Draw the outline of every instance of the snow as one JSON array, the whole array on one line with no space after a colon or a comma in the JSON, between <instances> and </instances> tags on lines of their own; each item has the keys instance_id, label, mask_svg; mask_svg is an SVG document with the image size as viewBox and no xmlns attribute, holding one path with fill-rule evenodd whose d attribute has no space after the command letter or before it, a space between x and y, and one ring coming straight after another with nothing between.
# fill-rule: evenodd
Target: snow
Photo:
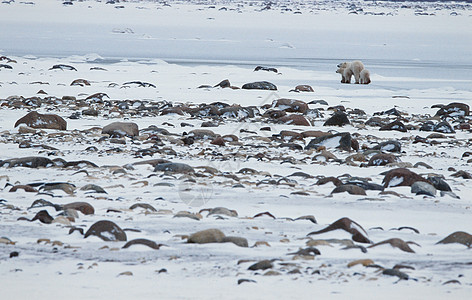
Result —
<instances>
[{"instance_id":1,"label":"snow","mask_svg":"<svg viewBox=\"0 0 472 300\"><path fill-rule=\"evenodd\" d=\"M21 210L0 206L0 235L15 241L15 245L0 244L0 279L3 299L44 299L61 295L71 299L120 299L161 297L167 299L265 299L282 298L367 299L375 295L387 299L468 299L472 290L472 272L467 265L471 251L460 244L436 245L438 241L456 230L470 232L470 180L450 177L449 167L472 172L471 166L463 156L471 132L458 130L453 138L462 143L456 146L412 143L411 136L428 136L428 132L391 132L368 126L364 129L348 125L341 128L322 127L323 118L316 120L314 126L305 128L282 124L266 124L272 131L259 131L261 123L239 120L244 116L227 117L219 127L209 128L219 135L235 134L245 143L259 144L258 138L267 138L283 130L316 130L347 131L371 137L371 143L394 138L402 141L402 162L426 162L435 170L411 169L418 173L432 172L444 176L460 199L411 195L409 187L396 187L402 178L392 178L388 190L410 197L406 199L367 191L367 196L332 194L333 184L315 186L316 179L296 178L297 186L263 184L267 174L287 176L299 170L314 176L337 176L347 173L381 183L386 166L362 168L330 162L312 160L294 165L275 160L242 159L237 155L258 153L232 145L220 149L204 141L188 148L169 144L180 154L170 159L196 167L209 166L240 177L244 188L231 188L237 183L223 176L188 179L184 176L155 176L151 165L136 165L125 173L113 173L114 168L143 160L130 154L138 147L128 138L124 146L97 142L102 135L89 129L117 121L136 122L141 130L153 124L179 135L200 127L201 120L173 114L155 117L139 117L103 110L98 117L81 116L77 121L66 117L83 109L77 105L62 109L58 99L55 110L39 109L40 113L56 113L67 119L67 134L60 138L53 129L28 136L34 141L59 148L56 153L36 148L19 148L13 137L19 130L12 125L29 110L0 107L0 160L30 156L47 156L69 160L90 160L102 168L88 168L89 175L64 168L0 168L0 198ZM33 6L18 1L1 5L0 54L16 60L11 69L0 69L0 105L13 95L32 97L41 89L59 98L65 95L81 98L104 91L112 100L133 100L132 107L162 101L198 104L216 102L260 107L282 97L310 102L315 99L324 99L330 104L362 109L369 115L395 107L412 115L434 115L433 105L454 102L472 103L472 83L470 58L472 5L464 3L411 3L412 8L401 8L405 3L362 1L280 2L267 11L261 1L242 2L210 1L198 3L169 1L170 6L150 1L119 2L124 8L95 1L81 1L65 7L61 1L35 1ZM16 220L23 216L29 218L44 208L54 217L58 214L52 207L27 209L34 200L41 198L59 204L85 200L95 207L96 215L80 215L73 225L87 229L98 220L111 220L121 227L141 230L127 232L128 239L145 238L167 245L156 251L140 246L120 250L124 242L105 242L96 237L83 238L78 232L68 235L68 226ZM342 250L337 245L316 247L323 253L311 261L292 260L287 254L306 246L306 234L323 228L341 217L348 217L362 225L371 240L376 242L395 237L418 243L422 247L412 246L416 253L406 253L392 247L375 247L365 254L358 250ZM233 244L186 244L180 236L210 228L219 228L227 235L246 237L250 246L265 240L270 246L240 248ZM371 85L340 84L337 63L360 59L371 72ZM72 196L57 190L52 196L23 192L9 193L9 185L67 181L79 187ZM294 263L303 273L264 277L246 269L253 262L237 264L242 259L256 260L280 258L275 263L279 272L285 263ZM414 266L416 270L403 270L417 281L379 275L375 268L347 267L348 262L365 257L389 268L399 263ZM278 92L196 88L203 84L213 85L228 78L233 86L264 80L277 84ZM187 218L172 218L179 211L198 213L200 209L220 206L238 211L239 218L206 216L199 221ZM272 156L304 158L306 153L272 147L267 150ZM310 237L314 239L350 239L350 234L340 230ZM92 182L104 188L109 194L88 194L79 188ZM229 160L213 160L201 150L234 154ZM339 140L334 139L324 145L340 159L352 154L332 148ZM310 84L316 93L288 93L299 84ZM158 213L128 207L138 202L154 205ZM153 83L157 88L130 86L122 88L130 80ZM261 175L247 176L236 173L244 167L261 171ZM285 220L312 214L319 223ZM92 86L69 86L77 77L89 80ZM277 68L280 74L252 70L259 65ZM48 69L57 64L73 65L78 71ZM66 247L37 242L40 238L62 241ZM270 211L277 219L266 216L252 219L257 212ZM409 225L421 233L390 229ZM351 14L353 3L367 13ZM241 278L253 279L258 283L236 283ZM295 190L309 192L309 196L292 195ZM257 132L257 136L241 133L241 129ZM19 251L19 257L9 259L11 251ZM84 151L91 146L98 147L96 152ZM454 279L462 284L442 284ZM183 121L196 127L180 127ZM132 276L118 275L131 270ZM110 151L118 146L123 153ZM309 108L328 108L319 104ZM284 2L292 11L283 10ZM331 112L323 111L326 119Z\"/></svg>"}]
</instances>

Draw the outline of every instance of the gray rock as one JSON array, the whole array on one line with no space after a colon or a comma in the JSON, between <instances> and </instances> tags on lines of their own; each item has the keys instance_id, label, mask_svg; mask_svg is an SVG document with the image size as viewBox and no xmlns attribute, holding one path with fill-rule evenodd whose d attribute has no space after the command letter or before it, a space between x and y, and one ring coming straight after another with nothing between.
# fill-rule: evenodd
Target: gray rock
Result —
<instances>
[{"instance_id":1,"label":"gray rock","mask_svg":"<svg viewBox=\"0 0 472 300\"><path fill-rule=\"evenodd\" d=\"M411 186L411 192L416 194L417 195L422 195L435 196L436 194L436 188L432 185L426 182L419 181L415 181Z\"/></svg>"},{"instance_id":2,"label":"gray rock","mask_svg":"<svg viewBox=\"0 0 472 300\"><path fill-rule=\"evenodd\" d=\"M401 143L395 140L388 140L390 141L383 142L377 145L372 148L374 150L378 150L390 152L397 152L397 153L401 152Z\"/></svg>"},{"instance_id":3,"label":"gray rock","mask_svg":"<svg viewBox=\"0 0 472 300\"><path fill-rule=\"evenodd\" d=\"M225 237L224 233L221 230L217 229L209 229L201 231L197 232L190 235L187 241L189 243L196 243L200 244L211 243L222 243Z\"/></svg>"},{"instance_id":4,"label":"gray rock","mask_svg":"<svg viewBox=\"0 0 472 300\"><path fill-rule=\"evenodd\" d=\"M324 126L341 126L345 125L350 124L347 114L341 111L336 111L331 117L327 119L323 125Z\"/></svg>"},{"instance_id":5,"label":"gray rock","mask_svg":"<svg viewBox=\"0 0 472 300\"><path fill-rule=\"evenodd\" d=\"M248 242L246 238L240 237L231 236L227 236L223 238L223 243L230 242L240 247L248 247Z\"/></svg>"},{"instance_id":6,"label":"gray rock","mask_svg":"<svg viewBox=\"0 0 472 300\"><path fill-rule=\"evenodd\" d=\"M170 162L168 163L157 164L155 167L154 172L161 171L165 172L180 173L195 173L194 168L186 164L180 163L174 163Z\"/></svg>"},{"instance_id":7,"label":"gray rock","mask_svg":"<svg viewBox=\"0 0 472 300\"><path fill-rule=\"evenodd\" d=\"M250 270L254 270L252 271L259 270L264 270L269 269L273 267L273 264L271 260L262 260L252 265L247 269Z\"/></svg>"},{"instance_id":8,"label":"gray rock","mask_svg":"<svg viewBox=\"0 0 472 300\"><path fill-rule=\"evenodd\" d=\"M25 157L21 158L14 158L1 161L0 162L0 167L6 167L10 168L15 167L24 167L33 168L44 167L46 168L55 166L55 164L51 159L44 157Z\"/></svg>"},{"instance_id":9,"label":"gray rock","mask_svg":"<svg viewBox=\"0 0 472 300\"><path fill-rule=\"evenodd\" d=\"M266 81L259 81L261 82L257 82L247 83L242 86L242 89L250 89L267 90L277 90L277 89L276 85Z\"/></svg>"}]
</instances>

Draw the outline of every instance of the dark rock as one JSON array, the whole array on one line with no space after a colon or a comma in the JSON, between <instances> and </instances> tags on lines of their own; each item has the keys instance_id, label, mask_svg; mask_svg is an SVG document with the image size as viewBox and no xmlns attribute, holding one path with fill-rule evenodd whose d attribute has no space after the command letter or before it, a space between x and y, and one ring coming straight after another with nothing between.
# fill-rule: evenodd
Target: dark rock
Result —
<instances>
[{"instance_id":1,"label":"dark rock","mask_svg":"<svg viewBox=\"0 0 472 300\"><path fill-rule=\"evenodd\" d=\"M316 185L323 185L328 183L331 182L337 187L342 185L343 184L341 180L335 177L326 177L319 179L316 183Z\"/></svg>"},{"instance_id":2,"label":"dark rock","mask_svg":"<svg viewBox=\"0 0 472 300\"><path fill-rule=\"evenodd\" d=\"M36 111L32 111L20 119L15 123L14 128L21 124L25 124L31 128L48 129L67 130L67 122L61 117L55 114L40 114Z\"/></svg>"},{"instance_id":3,"label":"dark rock","mask_svg":"<svg viewBox=\"0 0 472 300\"><path fill-rule=\"evenodd\" d=\"M455 131L450 124L446 121L442 121L434 125L433 130L434 132L447 133L455 133Z\"/></svg>"},{"instance_id":4,"label":"dark rock","mask_svg":"<svg viewBox=\"0 0 472 300\"><path fill-rule=\"evenodd\" d=\"M360 224L346 217L344 217L334 222L325 228L321 230L309 233L308 235L322 234L328 232L335 230L341 229L348 232L352 234L352 240L361 243L372 243L366 236L367 234Z\"/></svg>"},{"instance_id":5,"label":"dark rock","mask_svg":"<svg viewBox=\"0 0 472 300\"><path fill-rule=\"evenodd\" d=\"M248 247L248 242L246 238L241 237L229 236L225 236L222 241L224 243L230 242L240 247Z\"/></svg>"},{"instance_id":6,"label":"dark rock","mask_svg":"<svg viewBox=\"0 0 472 300\"><path fill-rule=\"evenodd\" d=\"M345 125L350 124L347 114L341 111L337 111L322 125L325 126L341 126Z\"/></svg>"},{"instance_id":7,"label":"dark rock","mask_svg":"<svg viewBox=\"0 0 472 300\"><path fill-rule=\"evenodd\" d=\"M383 126L378 130L382 131L395 131L406 132L408 131L406 127L402 122L397 120L397 121L392 122Z\"/></svg>"},{"instance_id":8,"label":"dark rock","mask_svg":"<svg viewBox=\"0 0 472 300\"><path fill-rule=\"evenodd\" d=\"M191 137L196 140L201 140L199 139L208 140L214 140L217 136L213 131L205 129L197 129L190 131L188 134L189 137Z\"/></svg>"},{"instance_id":9,"label":"dark rock","mask_svg":"<svg viewBox=\"0 0 472 300\"><path fill-rule=\"evenodd\" d=\"M269 82L265 81L261 81L259 82L247 83L242 86L242 89L249 89L266 90L277 90L277 87L273 84Z\"/></svg>"},{"instance_id":10,"label":"dark rock","mask_svg":"<svg viewBox=\"0 0 472 300\"><path fill-rule=\"evenodd\" d=\"M53 217L49 215L48 211L44 210L40 210L31 220L31 222L37 220L38 220L42 223L47 224L51 224L54 219Z\"/></svg>"},{"instance_id":11,"label":"dark rock","mask_svg":"<svg viewBox=\"0 0 472 300\"><path fill-rule=\"evenodd\" d=\"M383 166L396 161L398 159L393 155L384 153L380 153L373 156L372 156L368 163L368 166Z\"/></svg>"},{"instance_id":12,"label":"dark rock","mask_svg":"<svg viewBox=\"0 0 472 300\"><path fill-rule=\"evenodd\" d=\"M321 100L313 100L308 103L309 104L316 104L325 105L329 105L325 100L319 99Z\"/></svg>"},{"instance_id":13,"label":"dark rock","mask_svg":"<svg viewBox=\"0 0 472 300\"><path fill-rule=\"evenodd\" d=\"M438 190L443 191L452 191L452 190L445 180L439 176L430 176L426 179Z\"/></svg>"},{"instance_id":14,"label":"dark rock","mask_svg":"<svg viewBox=\"0 0 472 300\"><path fill-rule=\"evenodd\" d=\"M401 143L395 140L388 140L390 141L383 142L373 147L372 149L375 150L385 151L392 152L400 153L401 151Z\"/></svg>"},{"instance_id":15,"label":"dark rock","mask_svg":"<svg viewBox=\"0 0 472 300\"><path fill-rule=\"evenodd\" d=\"M382 271L383 276L384 275L393 276L399 277L397 278L404 280L408 280L409 278L409 276L405 273L395 269L386 269Z\"/></svg>"},{"instance_id":16,"label":"dark rock","mask_svg":"<svg viewBox=\"0 0 472 300\"><path fill-rule=\"evenodd\" d=\"M337 193L348 192L349 194L356 195L366 195L366 193L364 189L363 188L356 185L347 184L343 184L336 187L331 193L332 194Z\"/></svg>"},{"instance_id":17,"label":"dark rock","mask_svg":"<svg viewBox=\"0 0 472 300\"><path fill-rule=\"evenodd\" d=\"M276 109L269 109L261 116L266 117L273 119L278 119L287 115L287 114L285 111Z\"/></svg>"},{"instance_id":18,"label":"dark rock","mask_svg":"<svg viewBox=\"0 0 472 300\"><path fill-rule=\"evenodd\" d=\"M95 235L105 241L127 241L127 237L125 232L117 225L114 222L106 220L102 220L93 224L87 231L84 236L85 239L91 235Z\"/></svg>"},{"instance_id":19,"label":"dark rock","mask_svg":"<svg viewBox=\"0 0 472 300\"><path fill-rule=\"evenodd\" d=\"M44 167L46 168L55 166L55 164L51 159L44 157L25 157L21 158L14 158L1 161L0 162L0 167L6 167L10 168L15 167L24 167L33 168Z\"/></svg>"},{"instance_id":20,"label":"dark rock","mask_svg":"<svg viewBox=\"0 0 472 300\"><path fill-rule=\"evenodd\" d=\"M401 115L401 113L395 108L393 108L386 111L378 112L376 112L374 113L374 117L376 115L391 115L400 117Z\"/></svg>"},{"instance_id":21,"label":"dark rock","mask_svg":"<svg viewBox=\"0 0 472 300\"><path fill-rule=\"evenodd\" d=\"M221 82L214 86L215 87L226 88L231 87L231 84L229 80L227 79L223 80Z\"/></svg>"},{"instance_id":22,"label":"dark rock","mask_svg":"<svg viewBox=\"0 0 472 300\"><path fill-rule=\"evenodd\" d=\"M268 269L273 268L273 264L271 260L263 260L254 264L249 267L248 266L248 270L256 271L257 270L264 270Z\"/></svg>"},{"instance_id":23,"label":"dark rock","mask_svg":"<svg viewBox=\"0 0 472 300\"><path fill-rule=\"evenodd\" d=\"M395 248L399 248L401 250L405 252L411 253L415 253L415 252L409 245L409 243L402 240L398 238L390 238L392 239L385 240L374 244L366 248L372 248L380 245L389 244L393 247Z\"/></svg>"},{"instance_id":24,"label":"dark rock","mask_svg":"<svg viewBox=\"0 0 472 300\"><path fill-rule=\"evenodd\" d=\"M457 117L468 116L470 112L470 110L469 105L468 105L464 103L451 103L447 105L442 107L437 111L436 116L445 117Z\"/></svg>"},{"instance_id":25,"label":"dark rock","mask_svg":"<svg viewBox=\"0 0 472 300\"><path fill-rule=\"evenodd\" d=\"M415 182L419 181L428 182L424 178L417 174L405 168L398 168L390 171L386 174L382 182L387 189L387 187L406 186L411 186Z\"/></svg>"},{"instance_id":26,"label":"dark rock","mask_svg":"<svg viewBox=\"0 0 472 300\"><path fill-rule=\"evenodd\" d=\"M300 100L298 100L282 98L283 99L274 100L272 104L272 108L277 108L286 112L296 112L300 113L305 114L308 109L308 105L304 102Z\"/></svg>"},{"instance_id":27,"label":"dark rock","mask_svg":"<svg viewBox=\"0 0 472 300\"><path fill-rule=\"evenodd\" d=\"M206 122L202 122L201 127L207 128L212 127L216 127L220 126L216 123L209 121L204 121Z\"/></svg>"},{"instance_id":28,"label":"dark rock","mask_svg":"<svg viewBox=\"0 0 472 300\"><path fill-rule=\"evenodd\" d=\"M164 109L160 112L160 115L166 115L170 114L185 115L180 107L168 107Z\"/></svg>"},{"instance_id":29,"label":"dark rock","mask_svg":"<svg viewBox=\"0 0 472 300\"><path fill-rule=\"evenodd\" d=\"M160 247L164 245L162 244L158 244L153 241L146 239L141 238L139 239L135 239L128 242L121 248L126 249L134 245L144 245L156 250L159 250Z\"/></svg>"},{"instance_id":30,"label":"dark rock","mask_svg":"<svg viewBox=\"0 0 472 300\"><path fill-rule=\"evenodd\" d=\"M384 189L384 187L383 186L378 184L372 183L365 181L347 181L346 184L359 186L365 190L376 190L383 191Z\"/></svg>"},{"instance_id":31,"label":"dark rock","mask_svg":"<svg viewBox=\"0 0 472 300\"><path fill-rule=\"evenodd\" d=\"M434 122L430 121L425 121L427 122L424 122L421 126L419 130L421 131L425 131L428 132L433 131L434 127Z\"/></svg>"},{"instance_id":32,"label":"dark rock","mask_svg":"<svg viewBox=\"0 0 472 300\"><path fill-rule=\"evenodd\" d=\"M321 146L325 146L327 148L339 148L346 151L351 151L351 135L347 131L343 133L332 134L312 139L309 143L305 148L305 150L316 149Z\"/></svg>"},{"instance_id":33,"label":"dark rock","mask_svg":"<svg viewBox=\"0 0 472 300\"><path fill-rule=\"evenodd\" d=\"M276 68L270 67L258 66L253 70L256 71L266 71L271 72L278 73L278 70Z\"/></svg>"}]
</instances>

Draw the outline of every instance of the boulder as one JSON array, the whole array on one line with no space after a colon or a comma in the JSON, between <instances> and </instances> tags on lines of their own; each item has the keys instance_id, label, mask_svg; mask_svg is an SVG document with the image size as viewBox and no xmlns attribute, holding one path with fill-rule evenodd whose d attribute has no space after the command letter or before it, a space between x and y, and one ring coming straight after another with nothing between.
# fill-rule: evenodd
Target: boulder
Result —
<instances>
[{"instance_id":1,"label":"boulder","mask_svg":"<svg viewBox=\"0 0 472 300\"><path fill-rule=\"evenodd\" d=\"M293 115L288 115L277 119L277 123L285 124L289 125L306 126L311 126L310 122L303 116L301 115L291 114Z\"/></svg>"},{"instance_id":2,"label":"boulder","mask_svg":"<svg viewBox=\"0 0 472 300\"><path fill-rule=\"evenodd\" d=\"M139 136L139 129L137 124L132 122L114 122L102 128L102 134L108 134L112 137L120 137L127 136L132 137Z\"/></svg>"},{"instance_id":3,"label":"boulder","mask_svg":"<svg viewBox=\"0 0 472 300\"><path fill-rule=\"evenodd\" d=\"M339 148L346 151L351 151L351 136L349 132L343 132L345 133L340 133L327 135L312 139L309 143L305 148L305 150L316 149L321 146L325 146L327 148Z\"/></svg>"},{"instance_id":4,"label":"boulder","mask_svg":"<svg viewBox=\"0 0 472 300\"><path fill-rule=\"evenodd\" d=\"M17 121L14 126L15 127L21 124L25 124L31 128L48 129L67 130L67 122L61 117L55 114L41 114L35 111L32 111L18 120Z\"/></svg>"},{"instance_id":5,"label":"boulder","mask_svg":"<svg viewBox=\"0 0 472 300\"><path fill-rule=\"evenodd\" d=\"M127 237L125 232L117 225L114 222L106 220L102 220L93 224L87 231L84 236L85 239L91 235L95 235L105 241L127 241Z\"/></svg>"},{"instance_id":6,"label":"boulder","mask_svg":"<svg viewBox=\"0 0 472 300\"><path fill-rule=\"evenodd\" d=\"M331 117L327 119L323 125L324 126L341 126L345 125L350 124L347 114L341 111L336 111Z\"/></svg>"},{"instance_id":7,"label":"boulder","mask_svg":"<svg viewBox=\"0 0 472 300\"><path fill-rule=\"evenodd\" d=\"M380 153L373 156L372 156L368 163L368 166L382 166L386 165L390 163L394 163L397 159L394 155L390 154L382 153Z\"/></svg>"},{"instance_id":8,"label":"boulder","mask_svg":"<svg viewBox=\"0 0 472 300\"><path fill-rule=\"evenodd\" d=\"M394 131L407 132L407 129L405 125L400 121L396 120L388 124L381 126L380 131Z\"/></svg>"},{"instance_id":9,"label":"boulder","mask_svg":"<svg viewBox=\"0 0 472 300\"><path fill-rule=\"evenodd\" d=\"M277 108L286 112L295 112L305 114L308 109L308 105L304 101L298 100L293 99L281 98L282 99L274 100L272 104L272 108Z\"/></svg>"},{"instance_id":10,"label":"boulder","mask_svg":"<svg viewBox=\"0 0 472 300\"><path fill-rule=\"evenodd\" d=\"M259 81L261 82L257 82L247 83L242 86L242 89L247 89L268 90L277 90L277 89L276 85L266 81Z\"/></svg>"},{"instance_id":11,"label":"boulder","mask_svg":"<svg viewBox=\"0 0 472 300\"><path fill-rule=\"evenodd\" d=\"M447 105L442 107L437 111L436 116L445 117L455 117L468 116L470 112L470 106L464 103L458 103L454 102L456 103L451 103Z\"/></svg>"},{"instance_id":12,"label":"boulder","mask_svg":"<svg viewBox=\"0 0 472 300\"><path fill-rule=\"evenodd\" d=\"M398 168L390 171L386 174L382 182L384 185L384 187L408 186L411 186L414 182L420 181L427 182L427 180L415 173L405 168Z\"/></svg>"}]
</instances>

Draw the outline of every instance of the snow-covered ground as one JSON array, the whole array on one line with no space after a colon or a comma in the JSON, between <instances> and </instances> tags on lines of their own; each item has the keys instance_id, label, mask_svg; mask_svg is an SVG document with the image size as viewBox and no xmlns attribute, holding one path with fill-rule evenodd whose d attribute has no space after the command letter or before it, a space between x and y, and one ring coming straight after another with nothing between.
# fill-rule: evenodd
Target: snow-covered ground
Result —
<instances>
[{"instance_id":1,"label":"snow-covered ground","mask_svg":"<svg viewBox=\"0 0 472 300\"><path fill-rule=\"evenodd\" d=\"M459 170L471 173L470 130L465 127L442 138L418 129L440 109L432 105L454 103L472 104L472 30L472 4L459 2L283 1L269 4L259 1L152 2L148 1L119 2L73 1L73 5L63 5L64 1L4 2L0 4L0 54L14 61L2 60L0 70L0 161L17 157L40 156L69 162L83 160L98 164L48 168L0 167L0 260L0 279L3 299L45 299L59 294L71 299L145 299L157 297L168 299L310 299L318 297L326 299L467 299L472 291L471 251L462 244L435 244L457 230L471 233L471 179L450 176ZM453 193L435 197L411 194L410 187L386 187L387 195L368 189L366 195L332 194L335 184L317 185L319 178L333 176L345 181L355 176L382 185L383 173L403 165L365 166L373 153L366 153L365 161L350 160L354 153L327 147L336 158L325 161L316 150L299 150L280 147L282 141L272 138L283 130L303 131L348 132L359 141L360 152L393 138L401 143L402 151L393 154L412 171L423 176L443 176ZM188 107L216 102L256 107L262 115L273 101L282 98L297 99L309 103L309 127L281 124L260 115L252 117L193 117L188 113L162 115L163 106ZM344 216L362 225L373 244L393 238L409 241L413 254L387 245L349 249L329 239L351 239L351 235L341 229L307 237L310 232L320 230ZM106 242L94 235L85 239L78 231L68 234L71 226L86 230L99 220L110 220L126 231L128 241L142 237L165 245L156 250L139 244L123 250L124 242ZM88 202L96 209L93 215L80 214L72 224L31 222L17 219L32 218L43 209L55 218L60 213L50 206L28 208L39 198L61 205L74 202ZM67 122L67 130L37 129L35 133L24 133L14 123L32 110L62 116ZM185 235L215 227L227 235L246 238L250 247L239 247L231 243L188 244ZM371 85L341 84L337 63L359 59L371 73ZM191 145L182 144L187 132L200 128L208 120L220 126L206 128L221 136L234 134L239 142L219 146L210 144L211 140L197 140ZM376 114L394 108L402 113L401 120L410 127L407 132L385 131L364 123ZM195 175L155 173L153 165L129 165L157 157L194 166ZM135 122L141 131L137 138L111 139L100 133L103 127L115 121ZM236 87L255 81L268 81L278 86L276 91L199 87L203 85L214 86L226 78ZM41 183L68 182L76 189L9 192L13 186ZM341 127L323 125L338 104L344 106L352 123ZM238 217L210 215L175 217L182 210L198 215L200 209L222 207L237 211ZM397 265L407 266L398 270L410 276L408 281L381 273ZM248 271L250 265L264 259L274 260L269 270ZM315 256L287 255L314 244L321 254ZM447 119L452 126L471 124L471 117ZM143 129L154 125L171 133L152 135ZM314 93L290 91L301 84L313 86ZM291 147L306 147L312 137L292 141ZM80 189L88 184L99 185L107 194ZM372 259L370 267L347 264L359 259ZM84 99L94 93L107 93L102 101ZM277 68L277 72L253 71L257 65ZM70 86L75 79L87 79L89 86ZM147 203L157 210L130 207L135 203ZM59 64L74 66L75 70L50 69ZM125 83L135 81L153 84L146 87ZM294 219L312 214L318 223L305 219ZM98 116L82 114L87 109L95 109ZM288 175L302 171L314 178ZM244 167L258 171L254 174L240 172ZM154 137L163 142L152 148ZM270 215L254 216L267 211Z\"/></svg>"}]
</instances>

